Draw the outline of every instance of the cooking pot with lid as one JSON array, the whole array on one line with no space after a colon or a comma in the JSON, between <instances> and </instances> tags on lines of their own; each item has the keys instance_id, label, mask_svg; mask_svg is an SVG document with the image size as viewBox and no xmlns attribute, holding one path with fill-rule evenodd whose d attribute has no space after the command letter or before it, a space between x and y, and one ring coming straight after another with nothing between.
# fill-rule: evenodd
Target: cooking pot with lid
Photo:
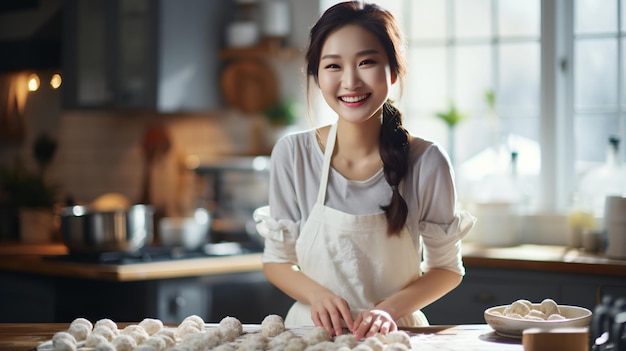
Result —
<instances>
[{"instance_id":1,"label":"cooking pot with lid","mask_svg":"<svg viewBox=\"0 0 626 351\"><path fill-rule=\"evenodd\" d=\"M61 212L61 233L63 242L71 252L79 252L90 253L114 251L131 252L136 251L152 243L154 234L153 225L154 210L152 206L137 204L124 209L116 209L105 211L95 210L88 206L72 206L63 208Z\"/></svg>"}]
</instances>

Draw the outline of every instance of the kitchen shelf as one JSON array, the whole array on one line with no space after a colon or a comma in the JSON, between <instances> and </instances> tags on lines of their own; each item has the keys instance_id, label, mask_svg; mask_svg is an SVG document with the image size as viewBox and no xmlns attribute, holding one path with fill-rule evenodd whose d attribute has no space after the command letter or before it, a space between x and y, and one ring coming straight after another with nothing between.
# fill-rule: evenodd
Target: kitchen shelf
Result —
<instances>
[{"instance_id":1,"label":"kitchen shelf","mask_svg":"<svg viewBox=\"0 0 626 351\"><path fill-rule=\"evenodd\" d=\"M260 59L273 57L283 59L290 59L299 55L301 51L300 49L291 47L283 47L272 41L266 39L257 45L252 47L238 48L224 48L220 50L219 55L220 59L225 60L251 58Z\"/></svg>"}]
</instances>

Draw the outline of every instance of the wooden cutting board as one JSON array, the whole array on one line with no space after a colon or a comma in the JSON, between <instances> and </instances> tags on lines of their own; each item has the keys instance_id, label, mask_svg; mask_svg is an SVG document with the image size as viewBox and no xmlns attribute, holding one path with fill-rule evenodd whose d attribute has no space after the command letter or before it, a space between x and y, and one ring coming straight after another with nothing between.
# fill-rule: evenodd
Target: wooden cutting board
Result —
<instances>
[{"instance_id":1,"label":"wooden cutting board","mask_svg":"<svg viewBox=\"0 0 626 351\"><path fill-rule=\"evenodd\" d=\"M221 80L220 84L224 99L229 106L236 108L247 114L258 114L276 102L278 98L278 84L277 79L271 67L266 63L261 60L255 59L244 59L235 61L227 65L221 75Z\"/></svg>"}]
</instances>

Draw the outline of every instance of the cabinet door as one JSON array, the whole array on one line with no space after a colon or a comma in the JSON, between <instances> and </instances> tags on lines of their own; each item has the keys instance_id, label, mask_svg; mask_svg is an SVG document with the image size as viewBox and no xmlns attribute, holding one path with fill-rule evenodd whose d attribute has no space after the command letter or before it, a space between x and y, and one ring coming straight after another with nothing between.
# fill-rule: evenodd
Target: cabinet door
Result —
<instances>
[{"instance_id":1,"label":"cabinet door","mask_svg":"<svg viewBox=\"0 0 626 351\"><path fill-rule=\"evenodd\" d=\"M133 108L154 106L156 93L154 80L156 69L156 2L145 0L97 0L83 1L71 0L65 4L64 55L63 60L65 78L63 100L65 107L76 108L128 107Z\"/></svg>"},{"instance_id":2,"label":"cabinet door","mask_svg":"<svg viewBox=\"0 0 626 351\"><path fill-rule=\"evenodd\" d=\"M158 282L157 312L158 318L165 322L179 323L187 317L191 315L197 315L201 317L206 321L208 316L209 306L211 299L211 292L206 283L200 278L164 280Z\"/></svg>"}]
</instances>

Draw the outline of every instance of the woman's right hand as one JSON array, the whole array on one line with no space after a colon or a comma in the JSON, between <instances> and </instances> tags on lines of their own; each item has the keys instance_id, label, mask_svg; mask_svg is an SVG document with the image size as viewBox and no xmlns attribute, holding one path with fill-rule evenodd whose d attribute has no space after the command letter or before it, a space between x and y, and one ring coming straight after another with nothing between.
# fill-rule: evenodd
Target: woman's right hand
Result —
<instances>
[{"instance_id":1,"label":"woman's right hand","mask_svg":"<svg viewBox=\"0 0 626 351\"><path fill-rule=\"evenodd\" d=\"M320 326L328 330L331 336L342 335L342 319L345 323L346 327L350 330L352 329L353 320L350 312L350 308L346 300L338 296L333 294L329 291L314 294L314 297L310 299L311 313L311 318L316 326Z\"/></svg>"}]
</instances>

